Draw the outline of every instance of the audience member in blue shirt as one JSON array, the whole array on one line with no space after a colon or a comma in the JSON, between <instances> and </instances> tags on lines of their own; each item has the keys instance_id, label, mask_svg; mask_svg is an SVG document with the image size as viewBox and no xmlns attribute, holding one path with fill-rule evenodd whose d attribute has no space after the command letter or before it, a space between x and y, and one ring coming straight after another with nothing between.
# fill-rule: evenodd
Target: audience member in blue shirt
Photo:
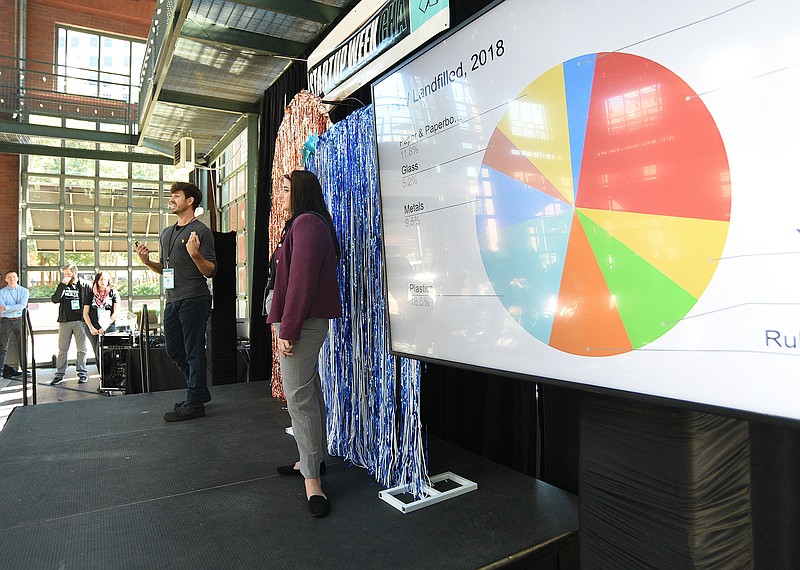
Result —
<instances>
[{"instance_id":1,"label":"audience member in blue shirt","mask_svg":"<svg viewBox=\"0 0 800 570\"><path fill-rule=\"evenodd\" d=\"M18 284L19 277L17 271L12 270L5 272L4 279L7 285L0 290L0 371L4 368L10 342L13 337L18 349L18 353L22 354L21 346L22 332L22 311L27 305L29 297L29 290Z\"/></svg>"}]
</instances>

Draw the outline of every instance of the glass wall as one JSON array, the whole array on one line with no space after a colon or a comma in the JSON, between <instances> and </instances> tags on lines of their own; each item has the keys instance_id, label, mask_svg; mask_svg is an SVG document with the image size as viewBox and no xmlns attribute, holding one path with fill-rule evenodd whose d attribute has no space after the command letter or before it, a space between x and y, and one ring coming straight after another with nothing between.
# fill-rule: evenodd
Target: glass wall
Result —
<instances>
[{"instance_id":1,"label":"glass wall","mask_svg":"<svg viewBox=\"0 0 800 570\"><path fill-rule=\"evenodd\" d=\"M247 257L249 233L247 227L248 214L247 189L247 129L244 129L222 152L216 162L219 185L219 195L218 199L221 231L225 232L236 231L237 318L249 318L248 295L248 261Z\"/></svg>"},{"instance_id":2,"label":"glass wall","mask_svg":"<svg viewBox=\"0 0 800 570\"><path fill-rule=\"evenodd\" d=\"M31 290L30 313L33 327L37 334L37 360L50 358L53 348L38 347L49 342L43 337L57 330L57 305L49 300L61 278L61 267L68 262L76 263L83 278L91 279L98 270L106 270L111 274L112 284L120 293L122 306L117 321L124 326L135 316L127 314L137 311L144 303L161 314L161 285L159 276L144 266L135 252L134 240L145 244L154 252L150 258L158 260L158 237L162 228L169 223L169 188L173 179L173 167L149 164L30 155L22 157L21 234L24 256L21 262L22 283Z\"/></svg>"}]
</instances>

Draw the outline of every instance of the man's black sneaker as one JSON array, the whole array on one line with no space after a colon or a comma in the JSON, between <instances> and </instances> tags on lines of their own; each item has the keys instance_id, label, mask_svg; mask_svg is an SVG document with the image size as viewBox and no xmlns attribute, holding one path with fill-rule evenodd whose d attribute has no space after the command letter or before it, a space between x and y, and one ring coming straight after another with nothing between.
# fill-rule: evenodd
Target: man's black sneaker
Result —
<instances>
[{"instance_id":1,"label":"man's black sneaker","mask_svg":"<svg viewBox=\"0 0 800 570\"><path fill-rule=\"evenodd\" d=\"M212 400L210 393L207 393L205 397L203 399L203 404L208 403ZM173 409L176 410L181 407L185 405L185 401L180 401L182 402L176 402Z\"/></svg>"},{"instance_id":2,"label":"man's black sneaker","mask_svg":"<svg viewBox=\"0 0 800 570\"><path fill-rule=\"evenodd\" d=\"M87 383L88 379L86 376L83 376L79 377L79 383Z\"/></svg>"},{"instance_id":3,"label":"man's black sneaker","mask_svg":"<svg viewBox=\"0 0 800 570\"><path fill-rule=\"evenodd\" d=\"M191 406L183 405L165 414L163 419L168 422L172 422L188 420L205 416L205 409L201 406Z\"/></svg>"},{"instance_id":4,"label":"man's black sneaker","mask_svg":"<svg viewBox=\"0 0 800 570\"><path fill-rule=\"evenodd\" d=\"M22 371L11 366L5 365L2 372L3 377L9 379L17 377L22 376Z\"/></svg>"},{"instance_id":5,"label":"man's black sneaker","mask_svg":"<svg viewBox=\"0 0 800 570\"><path fill-rule=\"evenodd\" d=\"M50 383L50 385L57 385L64 381L64 377L55 377Z\"/></svg>"}]
</instances>

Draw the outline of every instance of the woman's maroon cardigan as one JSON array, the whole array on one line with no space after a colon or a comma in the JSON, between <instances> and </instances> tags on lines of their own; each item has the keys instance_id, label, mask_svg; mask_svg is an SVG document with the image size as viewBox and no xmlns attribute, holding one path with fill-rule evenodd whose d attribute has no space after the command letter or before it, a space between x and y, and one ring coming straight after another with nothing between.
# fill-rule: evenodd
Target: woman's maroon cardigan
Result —
<instances>
[{"instance_id":1,"label":"woman's maroon cardigan","mask_svg":"<svg viewBox=\"0 0 800 570\"><path fill-rule=\"evenodd\" d=\"M303 322L309 318L335 318L341 316L341 301L339 295L336 268L338 261L330 227L321 217L313 213L303 213L295 219L288 230L282 244L274 253L275 277L272 304L266 323L280 323L279 338L286 340L299 340Z\"/></svg>"}]
</instances>

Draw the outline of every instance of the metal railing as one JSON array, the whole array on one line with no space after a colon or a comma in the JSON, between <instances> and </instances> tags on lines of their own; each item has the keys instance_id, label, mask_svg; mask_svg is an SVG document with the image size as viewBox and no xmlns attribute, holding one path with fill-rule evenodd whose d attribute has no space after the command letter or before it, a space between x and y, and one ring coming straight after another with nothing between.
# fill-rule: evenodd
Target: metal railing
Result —
<instances>
[{"instance_id":1,"label":"metal railing","mask_svg":"<svg viewBox=\"0 0 800 570\"><path fill-rule=\"evenodd\" d=\"M139 104L142 109L146 108L149 95L154 86L157 61L161 53L162 48L172 21L176 6L176 0L158 0L156 8L154 13L150 30L146 44L146 49L139 81L141 86L139 97Z\"/></svg>"},{"instance_id":2,"label":"metal railing","mask_svg":"<svg viewBox=\"0 0 800 570\"><path fill-rule=\"evenodd\" d=\"M5 56L0 56L0 120L27 122L30 115L42 115L87 121L126 125L130 134L136 134L138 130L139 108L137 91L140 86L121 81L124 75L73 67L57 66L60 72L53 72L54 64ZM132 102L133 95L138 100Z\"/></svg>"},{"instance_id":3,"label":"metal railing","mask_svg":"<svg viewBox=\"0 0 800 570\"><path fill-rule=\"evenodd\" d=\"M33 405L37 404L36 364L35 360L34 343L34 337L28 309L23 307L22 316L22 322L20 360L22 371L23 405L28 406L28 391L27 387L28 379L28 338L30 334L31 356L32 395Z\"/></svg>"},{"instance_id":4,"label":"metal railing","mask_svg":"<svg viewBox=\"0 0 800 570\"><path fill-rule=\"evenodd\" d=\"M142 385L142 393L151 393L151 386L150 379L151 371L150 348L150 326L148 309L146 304L143 305L139 324L139 345L140 349L139 354Z\"/></svg>"}]
</instances>

